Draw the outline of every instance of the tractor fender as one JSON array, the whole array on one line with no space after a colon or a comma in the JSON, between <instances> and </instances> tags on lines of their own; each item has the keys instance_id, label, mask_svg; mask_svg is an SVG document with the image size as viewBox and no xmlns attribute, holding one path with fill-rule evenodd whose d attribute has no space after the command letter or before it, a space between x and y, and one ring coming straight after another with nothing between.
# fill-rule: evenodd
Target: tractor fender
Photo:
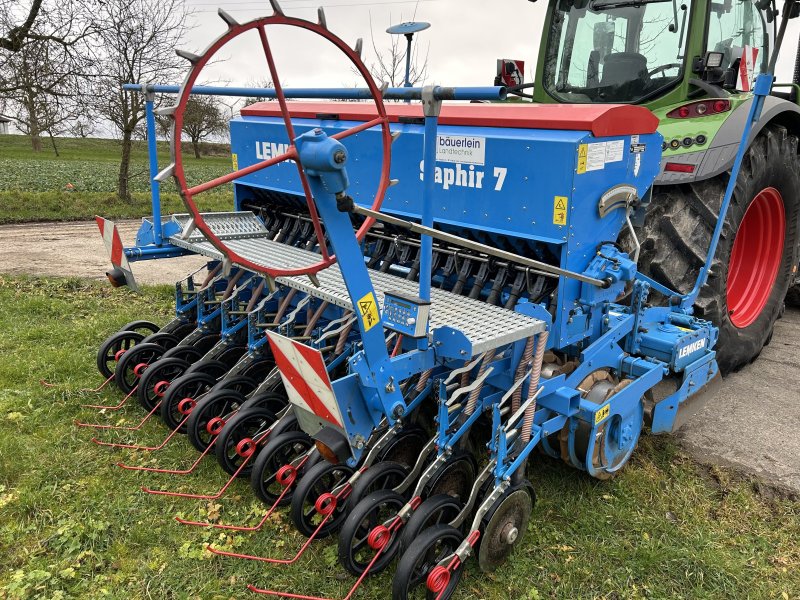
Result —
<instances>
[{"instance_id":1,"label":"tractor fender","mask_svg":"<svg viewBox=\"0 0 800 600\"><path fill-rule=\"evenodd\" d=\"M671 185L706 180L728 171L732 168L752 102L752 98L740 105L726 120L706 150L682 156L679 160L662 158L661 170L654 185ZM791 133L800 133L800 107L793 103L784 99L769 95L765 100L761 116L758 122L753 125L748 141L748 147L765 126L772 122L778 122L786 127ZM693 164L697 167L693 173L664 172L666 162L677 162Z\"/></svg>"}]
</instances>

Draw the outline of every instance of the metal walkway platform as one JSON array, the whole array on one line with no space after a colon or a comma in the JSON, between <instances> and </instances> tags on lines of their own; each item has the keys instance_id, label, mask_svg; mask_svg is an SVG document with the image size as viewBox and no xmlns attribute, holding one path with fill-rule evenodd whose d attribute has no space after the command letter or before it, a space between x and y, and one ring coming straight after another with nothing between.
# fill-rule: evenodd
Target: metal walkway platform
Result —
<instances>
[{"instance_id":1,"label":"metal walkway platform","mask_svg":"<svg viewBox=\"0 0 800 600\"><path fill-rule=\"evenodd\" d=\"M462 331L472 343L473 356L544 331L546 325L543 321L460 295L434 288L431 297L430 331L446 326ZM234 213L211 213L203 215L204 220L214 233L234 252L256 264L277 268L292 268L318 263L322 259L318 254L270 240L263 224L252 212ZM281 277L276 280L280 283L349 310L353 307L338 265L335 264L317 274L320 287L315 287L307 276ZM381 307L387 291L400 292L414 296L419 292L417 283L389 274L370 270L370 275ZM222 254L209 243L201 233L196 230L185 239L180 235L170 237L169 241L174 245L216 260L222 260ZM191 219L189 214L178 214L171 218L185 231Z\"/></svg>"}]
</instances>

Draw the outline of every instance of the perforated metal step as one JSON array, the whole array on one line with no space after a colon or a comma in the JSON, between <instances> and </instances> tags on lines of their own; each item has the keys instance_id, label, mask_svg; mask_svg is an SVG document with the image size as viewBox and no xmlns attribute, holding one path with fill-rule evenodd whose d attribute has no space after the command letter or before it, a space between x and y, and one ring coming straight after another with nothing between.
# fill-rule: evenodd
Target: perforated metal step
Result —
<instances>
[{"instance_id":1,"label":"perforated metal step","mask_svg":"<svg viewBox=\"0 0 800 600\"><path fill-rule=\"evenodd\" d=\"M443 290L433 288L430 318L431 331L445 326L462 331L470 341L475 355L544 331L545 325L543 321ZM269 240L267 232L260 220L249 212L236 213L216 213L203 216L204 220L215 234L221 238L232 251L256 264L268 267L289 269L318 263L321 259L318 254ZM318 273L319 287L314 286L306 276L278 277L278 282L352 311L353 306L338 265L336 264ZM418 293L418 284L397 276L370 270L370 276L380 304L383 305L384 292L391 291L414 295ZM196 230L185 240L178 236L171 237L170 242L178 246L219 261L224 257ZM190 215L176 215L172 218L183 228L190 222Z\"/></svg>"}]
</instances>

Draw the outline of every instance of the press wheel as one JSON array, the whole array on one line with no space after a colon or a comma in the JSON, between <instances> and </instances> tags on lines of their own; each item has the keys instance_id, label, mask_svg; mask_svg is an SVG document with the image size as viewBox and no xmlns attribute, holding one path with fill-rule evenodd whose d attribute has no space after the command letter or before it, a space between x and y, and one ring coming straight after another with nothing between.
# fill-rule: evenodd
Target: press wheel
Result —
<instances>
[{"instance_id":1,"label":"press wheel","mask_svg":"<svg viewBox=\"0 0 800 600\"><path fill-rule=\"evenodd\" d=\"M144 337L141 333L134 331L127 331L123 330L109 336L100 346L98 350L96 363L99 371L103 377L107 378L111 377L114 373L119 361L124 353L142 341Z\"/></svg>"},{"instance_id":2,"label":"press wheel","mask_svg":"<svg viewBox=\"0 0 800 600\"><path fill-rule=\"evenodd\" d=\"M141 378L137 387L137 397L142 407L149 413L159 403L164 396L171 382L180 377L189 367L189 363L183 360L175 358L162 358L147 368Z\"/></svg>"},{"instance_id":3,"label":"press wheel","mask_svg":"<svg viewBox=\"0 0 800 600\"><path fill-rule=\"evenodd\" d=\"M411 543L424 531L431 527L452 522L459 514L463 507L462 503L447 494L438 494L428 498L420 504L401 531L400 538L401 551L410 547Z\"/></svg>"},{"instance_id":4,"label":"press wheel","mask_svg":"<svg viewBox=\"0 0 800 600\"><path fill-rule=\"evenodd\" d=\"M328 502L323 504L323 510L331 511L329 517L318 510L317 504L322 495L329 494L353 475L355 469L343 464L335 465L322 460L306 471L298 483L293 495L289 513L290 517L300 533L309 538L319 528L316 538L320 539L329 536L340 527L346 515L346 499L339 500L329 497ZM320 524L327 516L327 523L320 528Z\"/></svg>"},{"instance_id":5,"label":"press wheel","mask_svg":"<svg viewBox=\"0 0 800 600\"><path fill-rule=\"evenodd\" d=\"M256 496L270 507L278 500L285 487L278 481L279 470L307 452L313 447L314 442L306 433L299 431L286 431L276 435L271 434L269 440L256 459L251 475L251 486ZM280 505L287 505L292 499L293 491L289 490L282 498Z\"/></svg>"},{"instance_id":6,"label":"press wheel","mask_svg":"<svg viewBox=\"0 0 800 600\"><path fill-rule=\"evenodd\" d=\"M121 327L119 331L121 332L125 331L136 332L146 335L158 332L161 328L155 323L145 320L134 320Z\"/></svg>"},{"instance_id":7,"label":"press wheel","mask_svg":"<svg viewBox=\"0 0 800 600\"><path fill-rule=\"evenodd\" d=\"M191 364L192 364L201 359L204 354L192 346L184 345L179 345L170 349L164 354L164 358L179 358L186 361Z\"/></svg>"},{"instance_id":8,"label":"press wheel","mask_svg":"<svg viewBox=\"0 0 800 600\"><path fill-rule=\"evenodd\" d=\"M373 560L377 550L370 545L370 535L376 527L395 517L406 502L401 495L391 490L382 490L369 495L352 508L340 531L338 546L338 556L340 564L353 575L360 576ZM370 573L375 574L386 568L393 559L399 548L399 537L395 534L389 540L380 556L372 566Z\"/></svg>"},{"instance_id":9,"label":"press wheel","mask_svg":"<svg viewBox=\"0 0 800 600\"><path fill-rule=\"evenodd\" d=\"M449 458L442 467L438 468L436 472L426 486L426 495L431 496L441 494L446 494L465 502L468 497L476 478L476 470L475 459L469 453L458 453Z\"/></svg>"},{"instance_id":10,"label":"press wheel","mask_svg":"<svg viewBox=\"0 0 800 600\"><path fill-rule=\"evenodd\" d=\"M218 462L225 472L231 475L237 472L247 458L247 454L242 456L240 442L246 439L252 440L253 444L252 449L254 453L258 454L262 448L257 442L276 420L275 414L265 409L256 408L245 411L239 411L225 426L220 433L215 446L215 451ZM252 471L254 458L251 458L246 466L238 473L238 477L249 477Z\"/></svg>"},{"instance_id":11,"label":"press wheel","mask_svg":"<svg viewBox=\"0 0 800 600\"><path fill-rule=\"evenodd\" d=\"M187 416L186 407L182 402L186 399L191 399L196 404L206 392L207 393L217 381L212 377L202 373L191 373L187 372L170 383L161 401L160 414L168 428L173 429L180 427L180 432L185 433L187 423L181 424Z\"/></svg>"},{"instance_id":12,"label":"press wheel","mask_svg":"<svg viewBox=\"0 0 800 600\"><path fill-rule=\"evenodd\" d=\"M464 569L463 564L449 572L449 578L441 580L442 589L435 592L428 588L429 576L438 565L452 555L462 542L464 537L459 530L447 525L437 525L424 531L411 544L401 557L394 576L392 588L392 600L447 600L452 596L457 587Z\"/></svg>"},{"instance_id":13,"label":"press wheel","mask_svg":"<svg viewBox=\"0 0 800 600\"><path fill-rule=\"evenodd\" d=\"M354 506L367 496L379 490L388 490L393 489L405 480L410 470L408 466L392 461L378 462L364 471L353 486L353 489L347 501L349 507Z\"/></svg>"},{"instance_id":14,"label":"press wheel","mask_svg":"<svg viewBox=\"0 0 800 600\"><path fill-rule=\"evenodd\" d=\"M127 395L138 385L140 376L144 373L141 369L140 365L146 365L145 369L161 358L165 350L161 345L153 343L145 343L143 341L125 352L121 357L114 372L115 377L114 380L120 390Z\"/></svg>"},{"instance_id":15,"label":"press wheel","mask_svg":"<svg viewBox=\"0 0 800 600\"><path fill-rule=\"evenodd\" d=\"M229 419L233 417L246 401L245 396L233 390L220 390L210 392L199 401L192 411L186 424L186 432L190 442L198 451L204 452L214 440Z\"/></svg>"}]
</instances>

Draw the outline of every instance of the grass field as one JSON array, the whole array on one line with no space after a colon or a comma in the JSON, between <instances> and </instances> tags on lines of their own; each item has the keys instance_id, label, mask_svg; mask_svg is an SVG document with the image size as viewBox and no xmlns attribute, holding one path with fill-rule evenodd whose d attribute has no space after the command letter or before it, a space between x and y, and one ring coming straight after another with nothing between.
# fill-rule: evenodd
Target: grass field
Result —
<instances>
[{"instance_id":1,"label":"grass field","mask_svg":"<svg viewBox=\"0 0 800 600\"><path fill-rule=\"evenodd\" d=\"M263 508L253 498L247 482L236 482L227 496L214 503L146 496L138 488L144 484L197 491L217 489L225 479L212 458L202 464L199 472L184 479L124 471L112 465L116 460L172 466L189 465L197 455L183 438L154 455L110 450L89 443L93 432L73 426L73 419L133 424L143 416L135 402L115 415L79 407L84 402L116 403L119 393L87 394L75 390L98 383L93 354L104 337L129 320L146 317L163 323L170 318L171 292L167 287L149 288L140 296L75 280L44 280L0 276L0 481L0 598L224 599L254 597L245 590L246 583L343 598L352 582L336 563L334 542L319 542L294 566L283 568L212 556L204 549L207 542L249 553L287 557L303 542L282 514L275 514L264 530L256 534L233 534L183 527L171 520L175 514L224 522L258 521ZM628 469L611 482L596 482L556 461L538 457L528 472L539 496L523 545L510 562L493 575L482 575L472 563L457 599L620 598L795 598L800 597L800 507L722 469L706 470L685 456L671 437L644 438ZM155 443L166 434L164 427L153 423L134 434L99 433L100 437ZM391 580L391 572L368 581L355 598L386 599ZM40 377L57 384L54 389L40 386Z\"/></svg>"},{"instance_id":2,"label":"grass field","mask_svg":"<svg viewBox=\"0 0 800 600\"><path fill-rule=\"evenodd\" d=\"M120 145L116 140L63 138L58 140L61 157L56 157L48 145L39 153L32 152L28 137L15 135L0 135L0 223L36 221L88 219L98 213L111 218L136 218L151 214L148 161L145 142L136 142L130 172L131 202L121 202L116 194L120 155ZM216 155L195 159L191 152L185 152L186 172L190 184L206 181L231 171L230 156ZM202 198L202 210L229 210L232 206L231 190L229 186L206 194ZM162 196L165 214L184 210L172 181L164 184ZM162 168L169 163L169 151L166 143L159 143L159 163Z\"/></svg>"}]
</instances>

